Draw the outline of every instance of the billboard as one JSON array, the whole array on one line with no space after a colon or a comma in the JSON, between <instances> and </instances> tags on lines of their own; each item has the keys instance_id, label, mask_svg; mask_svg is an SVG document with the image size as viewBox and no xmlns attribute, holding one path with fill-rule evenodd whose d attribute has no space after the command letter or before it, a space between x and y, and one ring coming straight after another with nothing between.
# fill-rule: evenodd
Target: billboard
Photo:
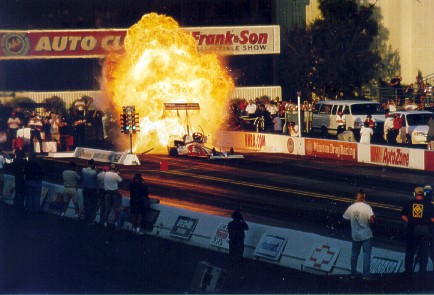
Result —
<instances>
[{"instance_id":1,"label":"billboard","mask_svg":"<svg viewBox=\"0 0 434 295\"><path fill-rule=\"evenodd\" d=\"M41 59L64 58L100 58L105 56L108 51L122 49L127 29L112 29L57 30L31 30L27 31L5 30L0 30L0 39L1 45L0 60L13 59ZM196 42L198 50L202 52L212 51L224 55L274 54L280 53L280 26L243 26L241 27L195 27L183 29L191 33Z\"/></svg>"}]
</instances>

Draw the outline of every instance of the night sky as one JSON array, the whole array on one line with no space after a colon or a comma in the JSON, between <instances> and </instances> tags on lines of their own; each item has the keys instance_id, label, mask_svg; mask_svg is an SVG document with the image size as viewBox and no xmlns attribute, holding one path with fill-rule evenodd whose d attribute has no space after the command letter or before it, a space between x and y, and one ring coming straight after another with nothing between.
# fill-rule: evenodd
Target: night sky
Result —
<instances>
[{"instance_id":1,"label":"night sky","mask_svg":"<svg viewBox=\"0 0 434 295\"><path fill-rule=\"evenodd\" d=\"M0 6L0 30L74 29L101 28L127 28L134 24L145 14L155 12L173 17L181 26L188 27L201 26L272 25L272 1L232 0L207 1L203 0L165 0L124 0L120 1L108 0L89 1L71 0L67 1L55 0L3 0ZM0 91L53 91L99 89L98 81L101 61L97 59L54 59L52 60L36 60L0 61ZM272 85L272 55L259 55L255 56L231 56L225 60L234 78L237 86L249 86Z\"/></svg>"}]
</instances>

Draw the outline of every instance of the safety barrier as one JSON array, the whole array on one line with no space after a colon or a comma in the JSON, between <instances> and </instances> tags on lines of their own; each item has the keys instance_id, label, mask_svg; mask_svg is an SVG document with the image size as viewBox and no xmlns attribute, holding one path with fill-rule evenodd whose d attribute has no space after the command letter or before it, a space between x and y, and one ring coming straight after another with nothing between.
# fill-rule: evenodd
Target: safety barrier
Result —
<instances>
[{"instance_id":1,"label":"safety barrier","mask_svg":"<svg viewBox=\"0 0 434 295\"><path fill-rule=\"evenodd\" d=\"M268 226L247 221L250 228L246 233L244 258L253 259L271 263L298 270L324 275L350 274L351 242L290 229ZM229 218L201 213L154 203L151 206L155 219L151 218L152 226L144 233L157 237L227 253L229 248L227 225L231 218ZM403 271L404 253L390 250L384 248L374 247L372 252L371 273L391 273ZM63 190L63 186L42 181L42 191L40 199L41 210L55 214L60 214L61 207L59 207ZM14 199L13 176L5 175L5 183L2 201L8 204L12 204ZM66 216L71 218L75 216L73 207L70 202ZM79 192L79 203L81 208L83 203L81 189ZM127 222L122 226L126 230L131 229L131 225ZM362 262L359 256L358 269L361 273ZM124 205L128 205L128 198L124 197L123 201ZM432 269L431 261L428 267Z\"/></svg>"},{"instance_id":2,"label":"safety barrier","mask_svg":"<svg viewBox=\"0 0 434 295\"><path fill-rule=\"evenodd\" d=\"M301 137L293 137L286 135L279 135L267 133L243 132L226 131L222 130L216 135L215 146L224 150L232 147L236 150L272 153L284 153L288 154L357 162L377 165L429 171L434 171L434 151L427 150L402 146L387 146L372 144L363 144L352 142Z\"/></svg>"}]
</instances>

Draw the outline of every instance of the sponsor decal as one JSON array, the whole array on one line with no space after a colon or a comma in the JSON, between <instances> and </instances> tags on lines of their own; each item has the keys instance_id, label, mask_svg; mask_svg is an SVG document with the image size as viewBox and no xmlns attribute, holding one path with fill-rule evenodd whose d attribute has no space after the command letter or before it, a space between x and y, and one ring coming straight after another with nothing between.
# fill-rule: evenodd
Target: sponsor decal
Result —
<instances>
[{"instance_id":1,"label":"sponsor decal","mask_svg":"<svg viewBox=\"0 0 434 295\"><path fill-rule=\"evenodd\" d=\"M264 134L250 133L245 133L245 147L248 148L261 149L265 147L266 146L266 142L265 138L266 138Z\"/></svg>"},{"instance_id":2,"label":"sponsor decal","mask_svg":"<svg viewBox=\"0 0 434 295\"><path fill-rule=\"evenodd\" d=\"M293 139L291 138L290 137L287 141L287 149L290 154L292 154L293 153L295 148L294 145L295 145Z\"/></svg>"},{"instance_id":3,"label":"sponsor decal","mask_svg":"<svg viewBox=\"0 0 434 295\"><path fill-rule=\"evenodd\" d=\"M334 159L348 160L353 161L357 161L357 143L346 142L334 141L323 140L311 139L306 139L305 144L305 151L306 155L311 156Z\"/></svg>"},{"instance_id":4,"label":"sponsor decal","mask_svg":"<svg viewBox=\"0 0 434 295\"><path fill-rule=\"evenodd\" d=\"M48 58L98 58L103 57L110 51L123 50L123 43L126 36L127 30L123 29L101 29L87 30L42 30L20 31L0 31L2 46L0 54L0 59L25 59ZM235 54L275 54L280 53L280 26L247 26L243 27L209 27L182 28L191 33L196 42L199 51L211 51L226 55Z\"/></svg>"},{"instance_id":5,"label":"sponsor decal","mask_svg":"<svg viewBox=\"0 0 434 295\"><path fill-rule=\"evenodd\" d=\"M387 147L377 146L371 146L371 162L375 163L384 164L403 167L409 167L410 159L409 150L407 149Z\"/></svg>"}]
</instances>

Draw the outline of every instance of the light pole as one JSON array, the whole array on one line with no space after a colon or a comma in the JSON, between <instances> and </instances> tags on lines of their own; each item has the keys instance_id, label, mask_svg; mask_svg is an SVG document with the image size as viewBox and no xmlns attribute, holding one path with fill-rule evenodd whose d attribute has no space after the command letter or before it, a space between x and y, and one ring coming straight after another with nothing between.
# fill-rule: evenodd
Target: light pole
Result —
<instances>
[{"instance_id":1,"label":"light pole","mask_svg":"<svg viewBox=\"0 0 434 295\"><path fill-rule=\"evenodd\" d=\"M298 118L298 137L301 137L301 129L302 131L301 124L301 104L300 99L301 93L299 90L297 93L297 102Z\"/></svg>"}]
</instances>

